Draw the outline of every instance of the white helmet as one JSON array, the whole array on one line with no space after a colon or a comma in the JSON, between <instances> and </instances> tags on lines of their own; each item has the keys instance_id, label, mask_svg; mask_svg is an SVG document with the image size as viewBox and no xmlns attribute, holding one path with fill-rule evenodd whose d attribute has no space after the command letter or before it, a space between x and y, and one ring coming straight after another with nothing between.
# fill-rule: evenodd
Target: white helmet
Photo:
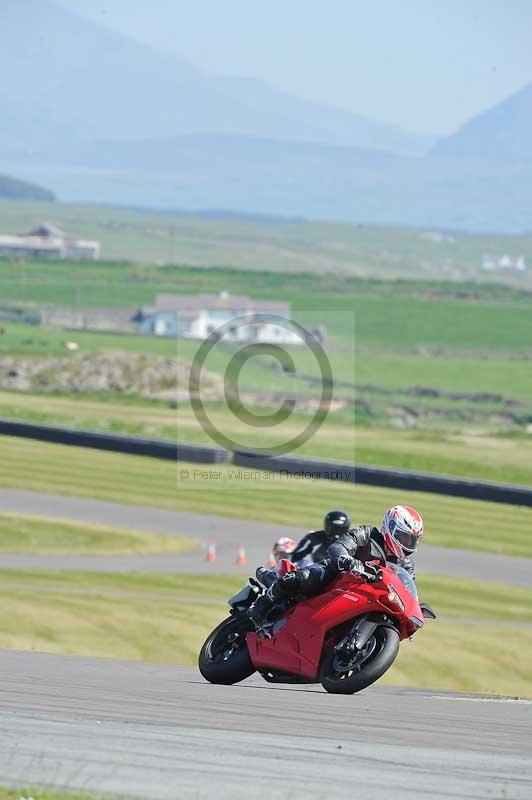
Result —
<instances>
[{"instance_id":1,"label":"white helmet","mask_svg":"<svg viewBox=\"0 0 532 800\"><path fill-rule=\"evenodd\" d=\"M411 506L398 505L390 508L384 516L381 529L387 552L399 559L404 559L407 555L416 551L424 531L422 516Z\"/></svg>"},{"instance_id":2,"label":"white helmet","mask_svg":"<svg viewBox=\"0 0 532 800\"><path fill-rule=\"evenodd\" d=\"M288 537L282 537L275 542L272 549L272 553L276 563L279 563L280 560L287 557L295 550L297 545L296 542Z\"/></svg>"}]
</instances>

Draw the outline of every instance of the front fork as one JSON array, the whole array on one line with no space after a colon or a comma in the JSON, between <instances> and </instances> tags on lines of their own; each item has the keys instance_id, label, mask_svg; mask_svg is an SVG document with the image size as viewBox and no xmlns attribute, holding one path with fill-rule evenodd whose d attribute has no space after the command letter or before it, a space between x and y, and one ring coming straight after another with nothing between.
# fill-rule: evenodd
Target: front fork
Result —
<instances>
[{"instance_id":1,"label":"front fork","mask_svg":"<svg viewBox=\"0 0 532 800\"><path fill-rule=\"evenodd\" d=\"M369 615L358 618L350 630L336 645L334 649L336 656L340 662L347 662L350 666L355 665L358 660L364 661L372 653L371 642L371 638L379 625L385 624L392 627L392 622L385 617L376 619L369 616Z\"/></svg>"}]
</instances>

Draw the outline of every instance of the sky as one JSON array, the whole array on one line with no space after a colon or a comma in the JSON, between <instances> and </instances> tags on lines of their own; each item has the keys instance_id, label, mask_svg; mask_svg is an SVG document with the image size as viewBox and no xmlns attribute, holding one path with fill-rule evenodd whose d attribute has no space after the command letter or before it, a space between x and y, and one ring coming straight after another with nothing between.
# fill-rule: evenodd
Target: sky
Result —
<instances>
[{"instance_id":1,"label":"sky","mask_svg":"<svg viewBox=\"0 0 532 800\"><path fill-rule=\"evenodd\" d=\"M445 134L454 131L461 124L532 81L532 48L529 41L532 28L532 2L526 0L328 0L201 0L57 0L67 8L164 51L174 53L210 73L259 78L277 88L306 99L319 101L422 134Z\"/></svg>"}]
</instances>

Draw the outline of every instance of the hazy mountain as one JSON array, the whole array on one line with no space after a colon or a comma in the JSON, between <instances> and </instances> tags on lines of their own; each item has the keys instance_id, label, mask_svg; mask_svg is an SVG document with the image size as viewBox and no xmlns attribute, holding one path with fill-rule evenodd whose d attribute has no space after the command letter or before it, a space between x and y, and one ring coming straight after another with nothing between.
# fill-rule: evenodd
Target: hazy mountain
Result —
<instances>
[{"instance_id":1,"label":"hazy mountain","mask_svg":"<svg viewBox=\"0 0 532 800\"><path fill-rule=\"evenodd\" d=\"M355 169L365 169L369 171L381 171L403 164L413 165L419 159L368 148L331 145L308 142L215 133L205 133L132 141L99 141L70 148L69 154L62 159L66 163L89 168L124 170L136 169L146 172L160 172L167 175L208 173L208 175L225 174L229 163L234 176L235 164L239 163L241 172L250 169L269 173L277 160L290 179L290 165L297 170L300 164L304 164L304 170L314 166L319 171L325 163L329 169L347 171Z\"/></svg>"},{"instance_id":2,"label":"hazy mountain","mask_svg":"<svg viewBox=\"0 0 532 800\"><path fill-rule=\"evenodd\" d=\"M53 193L39 186L4 175L0 175L0 199L18 199L29 200L51 202L55 199Z\"/></svg>"},{"instance_id":3,"label":"hazy mountain","mask_svg":"<svg viewBox=\"0 0 532 800\"><path fill-rule=\"evenodd\" d=\"M462 158L488 159L494 161L523 161L532 162L532 83L490 109L473 118L452 135L439 141L432 150L432 154L439 156L450 156Z\"/></svg>"},{"instance_id":4,"label":"hazy mountain","mask_svg":"<svg viewBox=\"0 0 532 800\"><path fill-rule=\"evenodd\" d=\"M51 129L58 147L66 146L71 138L89 140L96 138L129 139L201 132L226 133L366 146L395 151L419 153L431 146L429 140L353 114L289 96L259 81L207 75L183 60L159 52L71 13L49 0L1 0L0 97L21 110L21 102L28 116L19 116L24 136L18 143L0 133L0 146L20 146L19 150L37 150ZM40 126L31 126L38 109Z\"/></svg>"},{"instance_id":5,"label":"hazy mountain","mask_svg":"<svg viewBox=\"0 0 532 800\"><path fill-rule=\"evenodd\" d=\"M224 135L203 134L133 142L105 142L82 146L60 162L48 161L29 167L27 162L9 162L19 175L33 178L52 187L61 199L73 202L90 202L169 209L225 209L229 211L331 220L508 232L530 230L532 217L532 169L519 164L491 165L459 159L406 157L367 149ZM0 170L5 169L0 154Z\"/></svg>"},{"instance_id":6,"label":"hazy mountain","mask_svg":"<svg viewBox=\"0 0 532 800\"><path fill-rule=\"evenodd\" d=\"M1 121L0 126L0 148L6 154L24 154L29 156L60 147L80 144L84 139L79 130L79 126L74 123L69 123L57 118L52 107L46 103L46 98L28 103L21 99L7 97L0 92Z\"/></svg>"},{"instance_id":7,"label":"hazy mountain","mask_svg":"<svg viewBox=\"0 0 532 800\"><path fill-rule=\"evenodd\" d=\"M531 119L532 89L526 89L464 126L458 133L440 142L430 157L419 157L420 140L392 127L285 95L258 81L208 76L182 60L160 53L63 10L50 0L0 0L0 108L0 171L48 186L63 200L161 208L194 209L215 208L244 213L475 230L522 231L532 228L532 154Z\"/></svg>"}]
</instances>

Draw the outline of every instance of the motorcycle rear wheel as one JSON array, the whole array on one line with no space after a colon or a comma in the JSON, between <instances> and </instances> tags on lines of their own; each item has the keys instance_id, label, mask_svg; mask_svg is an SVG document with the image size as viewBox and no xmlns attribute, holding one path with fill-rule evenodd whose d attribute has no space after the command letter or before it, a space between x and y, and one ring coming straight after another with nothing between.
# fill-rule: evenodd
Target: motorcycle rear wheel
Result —
<instances>
[{"instance_id":1,"label":"motorcycle rear wheel","mask_svg":"<svg viewBox=\"0 0 532 800\"><path fill-rule=\"evenodd\" d=\"M253 674L256 670L251 661L245 637L249 627L246 621L235 617L229 617L217 626L208 637L201 649L198 661L199 670L206 680L214 684L230 685L241 681ZM230 637L237 633L237 639L231 643Z\"/></svg>"},{"instance_id":2,"label":"motorcycle rear wheel","mask_svg":"<svg viewBox=\"0 0 532 800\"><path fill-rule=\"evenodd\" d=\"M328 653L323 660L320 677L323 688L329 693L348 694L353 694L367 687L379 679L389 668L393 663L398 653L400 640L398 632L389 627L379 626L375 631L368 644L374 646L367 659L343 671L335 660L337 657L335 652ZM374 638L374 642L370 641Z\"/></svg>"}]
</instances>

